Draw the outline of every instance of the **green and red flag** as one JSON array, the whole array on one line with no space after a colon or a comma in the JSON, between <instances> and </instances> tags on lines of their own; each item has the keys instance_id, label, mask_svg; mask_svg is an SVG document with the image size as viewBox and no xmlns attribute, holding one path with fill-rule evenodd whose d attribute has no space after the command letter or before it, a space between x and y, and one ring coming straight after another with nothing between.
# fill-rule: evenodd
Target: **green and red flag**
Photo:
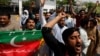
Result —
<instances>
[{"instance_id":1,"label":"green and red flag","mask_svg":"<svg viewBox=\"0 0 100 56\"><path fill-rule=\"evenodd\" d=\"M41 30L35 30L33 31L8 31L0 32L0 56L34 56L35 53L38 49L41 43L40 44L42 36Z\"/></svg>"}]
</instances>

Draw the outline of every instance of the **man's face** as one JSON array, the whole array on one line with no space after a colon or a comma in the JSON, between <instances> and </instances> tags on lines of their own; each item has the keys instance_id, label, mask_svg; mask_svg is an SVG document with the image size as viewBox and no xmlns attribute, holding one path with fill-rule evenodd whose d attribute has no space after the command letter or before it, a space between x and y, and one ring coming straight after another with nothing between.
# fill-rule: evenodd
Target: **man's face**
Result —
<instances>
[{"instance_id":1,"label":"man's face","mask_svg":"<svg viewBox=\"0 0 100 56\"><path fill-rule=\"evenodd\" d=\"M93 29L95 26L92 21L89 21L88 24L88 28Z\"/></svg>"},{"instance_id":2,"label":"man's face","mask_svg":"<svg viewBox=\"0 0 100 56\"><path fill-rule=\"evenodd\" d=\"M80 13L81 15L85 15L85 11L81 11Z\"/></svg>"},{"instance_id":3,"label":"man's face","mask_svg":"<svg viewBox=\"0 0 100 56\"><path fill-rule=\"evenodd\" d=\"M79 32L76 31L74 32L73 33L68 39L68 47L74 54L80 54L82 50L82 40L81 40ZM72 50L73 50L74 51L72 51Z\"/></svg>"},{"instance_id":4,"label":"man's face","mask_svg":"<svg viewBox=\"0 0 100 56\"><path fill-rule=\"evenodd\" d=\"M49 19L49 18L51 14L49 13L47 13L45 17L47 18L45 19Z\"/></svg>"},{"instance_id":5,"label":"man's face","mask_svg":"<svg viewBox=\"0 0 100 56\"><path fill-rule=\"evenodd\" d=\"M1 16L0 17L0 24L1 26L5 26L9 24L10 20L8 17L9 16L3 15Z\"/></svg>"},{"instance_id":6,"label":"man's face","mask_svg":"<svg viewBox=\"0 0 100 56\"><path fill-rule=\"evenodd\" d=\"M34 20L29 20L27 24L27 29L31 30L35 28L35 24Z\"/></svg>"},{"instance_id":7,"label":"man's face","mask_svg":"<svg viewBox=\"0 0 100 56\"><path fill-rule=\"evenodd\" d=\"M38 19L39 19L39 14L35 14L35 18Z\"/></svg>"},{"instance_id":8,"label":"man's face","mask_svg":"<svg viewBox=\"0 0 100 56\"><path fill-rule=\"evenodd\" d=\"M62 18L62 19L58 21L59 26L63 27L65 24L65 18Z\"/></svg>"}]
</instances>

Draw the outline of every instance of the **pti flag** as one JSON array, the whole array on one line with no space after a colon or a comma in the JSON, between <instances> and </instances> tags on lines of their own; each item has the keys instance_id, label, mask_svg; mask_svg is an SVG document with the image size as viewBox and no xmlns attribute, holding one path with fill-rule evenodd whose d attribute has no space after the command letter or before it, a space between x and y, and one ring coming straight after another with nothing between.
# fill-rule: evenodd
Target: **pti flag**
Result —
<instances>
[{"instance_id":1,"label":"pti flag","mask_svg":"<svg viewBox=\"0 0 100 56\"><path fill-rule=\"evenodd\" d=\"M10 31L0 32L0 56L34 56L35 53L38 49L40 45L40 41L42 37L41 30L36 30L34 31Z\"/></svg>"}]
</instances>

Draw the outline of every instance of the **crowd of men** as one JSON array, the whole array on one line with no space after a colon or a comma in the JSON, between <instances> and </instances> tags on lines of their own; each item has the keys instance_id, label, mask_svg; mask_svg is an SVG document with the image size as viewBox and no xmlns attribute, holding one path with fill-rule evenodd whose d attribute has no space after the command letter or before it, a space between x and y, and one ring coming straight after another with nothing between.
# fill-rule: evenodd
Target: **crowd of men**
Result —
<instances>
[{"instance_id":1,"label":"crowd of men","mask_svg":"<svg viewBox=\"0 0 100 56\"><path fill-rule=\"evenodd\" d=\"M25 9L23 12L23 13L20 18L20 25L18 26L16 26L16 23L11 21L11 15L8 13L0 13L0 31L24 31L28 30L31 31L38 30L42 30L43 38L45 42L37 52L36 55L36 56L40 55L38 56L96 56L97 53L99 49L98 49L100 46L100 32L99 34L100 28L100 14L96 14L92 15L92 13L97 6L98 6L99 2L97 1L94 6L94 7L89 10L87 11L89 12L85 12L85 10L83 10L83 9L78 12L80 13L77 13L74 11L73 4L72 0L69 0L70 10L70 12L68 12L64 11L64 7L63 6L56 9L55 11L51 12L45 12L44 14L43 9L44 4L45 6L45 0L41 0L40 2L40 6L39 13L33 14L32 13L32 6L34 5L30 6L30 10Z\"/></svg>"}]
</instances>

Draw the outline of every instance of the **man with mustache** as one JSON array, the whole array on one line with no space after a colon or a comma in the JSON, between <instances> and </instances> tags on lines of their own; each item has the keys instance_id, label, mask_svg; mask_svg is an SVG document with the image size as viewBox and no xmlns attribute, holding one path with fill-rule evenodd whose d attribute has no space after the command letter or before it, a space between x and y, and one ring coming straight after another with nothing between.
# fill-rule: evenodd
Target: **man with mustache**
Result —
<instances>
[{"instance_id":1,"label":"man with mustache","mask_svg":"<svg viewBox=\"0 0 100 56\"><path fill-rule=\"evenodd\" d=\"M64 12L60 12L57 16L58 17L56 17L52 20L47 23L42 29L42 33L45 41L48 46L54 51L55 56L81 56L82 46L82 41L80 37L79 29L77 28L73 28L75 27L71 28L65 29L63 33L62 32L62 37L65 44L62 43L57 40L54 36L52 32L52 29L55 24L61 19L66 16Z\"/></svg>"},{"instance_id":2,"label":"man with mustache","mask_svg":"<svg viewBox=\"0 0 100 56\"><path fill-rule=\"evenodd\" d=\"M35 27L35 23L34 19L28 18L25 23L25 30L36 30Z\"/></svg>"}]
</instances>

